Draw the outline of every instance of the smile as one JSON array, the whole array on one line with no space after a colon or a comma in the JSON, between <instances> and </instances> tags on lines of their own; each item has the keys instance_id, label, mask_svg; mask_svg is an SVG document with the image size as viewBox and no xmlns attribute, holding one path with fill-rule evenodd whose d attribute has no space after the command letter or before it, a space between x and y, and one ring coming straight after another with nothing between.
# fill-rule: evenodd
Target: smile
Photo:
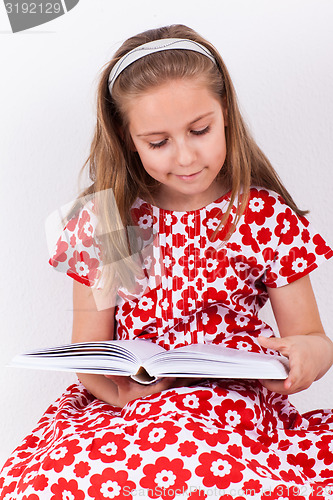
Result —
<instances>
[{"instance_id":1,"label":"smile","mask_svg":"<svg viewBox=\"0 0 333 500\"><path fill-rule=\"evenodd\" d=\"M177 178L181 179L182 180L194 180L199 176L203 169L198 172L188 175L177 175L175 174Z\"/></svg>"}]
</instances>

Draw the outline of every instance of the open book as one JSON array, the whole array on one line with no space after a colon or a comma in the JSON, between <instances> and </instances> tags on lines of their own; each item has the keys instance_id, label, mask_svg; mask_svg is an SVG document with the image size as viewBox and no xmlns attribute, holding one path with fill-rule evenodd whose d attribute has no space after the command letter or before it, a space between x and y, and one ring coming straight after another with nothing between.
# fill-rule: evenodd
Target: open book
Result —
<instances>
[{"instance_id":1,"label":"open book","mask_svg":"<svg viewBox=\"0 0 333 500\"><path fill-rule=\"evenodd\" d=\"M282 356L242 351L213 344L195 344L168 350L148 340L115 340L100 342L88 342L72 344L40 350L18 355L12 360L10 366L50 370L71 371L81 373L124 375L130 376L139 383L147 384L152 383L162 377L175 377L226 378L267 379L286 379L289 370L288 359Z\"/></svg>"}]
</instances>

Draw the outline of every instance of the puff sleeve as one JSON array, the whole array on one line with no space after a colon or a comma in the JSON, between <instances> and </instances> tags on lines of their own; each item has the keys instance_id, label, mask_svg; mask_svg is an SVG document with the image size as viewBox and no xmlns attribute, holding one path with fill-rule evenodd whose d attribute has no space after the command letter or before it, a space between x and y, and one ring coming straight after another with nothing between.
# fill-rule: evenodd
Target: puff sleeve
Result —
<instances>
[{"instance_id":1,"label":"puff sleeve","mask_svg":"<svg viewBox=\"0 0 333 500\"><path fill-rule=\"evenodd\" d=\"M94 204L90 200L85 206L81 208L75 216L71 218L63 229L61 234L56 244L55 250L49 262L55 269L66 274L77 281L87 286L101 288L98 283L101 276L102 267L100 246L96 234L96 229L98 220L94 210Z\"/></svg>"},{"instance_id":2,"label":"puff sleeve","mask_svg":"<svg viewBox=\"0 0 333 500\"><path fill-rule=\"evenodd\" d=\"M272 247L266 247L264 251L266 263L266 271L263 281L267 287L278 287L286 285L308 274L318 267L320 264L333 256L333 251L320 234L315 229L307 218L298 216L285 202L281 196L271 191L269 195L275 198L275 203L273 204L274 212L271 218L271 226L272 238L270 243L273 243Z\"/></svg>"}]
</instances>

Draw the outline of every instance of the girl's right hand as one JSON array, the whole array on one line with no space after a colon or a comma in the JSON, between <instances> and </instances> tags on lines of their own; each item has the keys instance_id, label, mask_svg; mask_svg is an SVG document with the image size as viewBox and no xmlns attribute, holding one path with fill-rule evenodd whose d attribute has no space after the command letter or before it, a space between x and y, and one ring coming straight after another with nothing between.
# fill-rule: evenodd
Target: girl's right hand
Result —
<instances>
[{"instance_id":1,"label":"girl's right hand","mask_svg":"<svg viewBox=\"0 0 333 500\"><path fill-rule=\"evenodd\" d=\"M130 401L160 392L171 388L191 385L196 382L196 379L190 378L168 377L162 378L155 382L147 385L138 383L128 376L105 375L105 377L111 380L117 387L118 392L117 399L114 404L122 408Z\"/></svg>"},{"instance_id":2,"label":"girl's right hand","mask_svg":"<svg viewBox=\"0 0 333 500\"><path fill-rule=\"evenodd\" d=\"M78 373L79 379L88 391L97 398L107 403L115 406L122 407L130 401L166 390L170 388L190 385L197 382L197 379L190 378L164 378L153 384L147 385L142 385L125 376L105 376L101 374L94 374ZM112 340L114 337L115 311L115 307L98 310L96 306L95 299L97 291L93 294L90 288L74 280L73 285L73 327L72 342L78 342Z\"/></svg>"}]
</instances>

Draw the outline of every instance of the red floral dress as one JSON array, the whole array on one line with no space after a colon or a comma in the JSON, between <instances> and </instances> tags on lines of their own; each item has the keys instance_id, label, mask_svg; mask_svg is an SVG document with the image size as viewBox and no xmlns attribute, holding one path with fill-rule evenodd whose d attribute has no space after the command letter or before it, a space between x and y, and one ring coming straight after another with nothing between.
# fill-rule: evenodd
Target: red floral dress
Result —
<instances>
[{"instance_id":1,"label":"red floral dress","mask_svg":"<svg viewBox=\"0 0 333 500\"><path fill-rule=\"evenodd\" d=\"M0 480L0 499L40 500L131 499L138 497L161 500L178 499L200 500L212 497L223 500L274 499L324 500L333 497L333 410L317 410L301 415L285 396L270 392L255 380L229 380L207 379L189 387L175 388L131 401L122 410L94 398L80 383L72 385L45 413L33 431L13 453L4 466ZM275 192L254 186L245 212L231 238L225 242L225 236L236 209L215 239L211 237L228 205L230 193L201 209L185 212L162 210L138 198L132 208L133 230L141 245L141 250L132 257L142 264L131 293L120 285L116 299L116 334L119 339L147 338L170 350L191 343L215 343L259 353L258 335L273 336L274 332L257 314L268 299L267 288L283 286L309 273L333 254L330 248L305 217L298 217ZM96 230L98 220L92 200L65 227L50 263L57 269L95 290L103 286L99 239Z\"/></svg>"}]
</instances>

